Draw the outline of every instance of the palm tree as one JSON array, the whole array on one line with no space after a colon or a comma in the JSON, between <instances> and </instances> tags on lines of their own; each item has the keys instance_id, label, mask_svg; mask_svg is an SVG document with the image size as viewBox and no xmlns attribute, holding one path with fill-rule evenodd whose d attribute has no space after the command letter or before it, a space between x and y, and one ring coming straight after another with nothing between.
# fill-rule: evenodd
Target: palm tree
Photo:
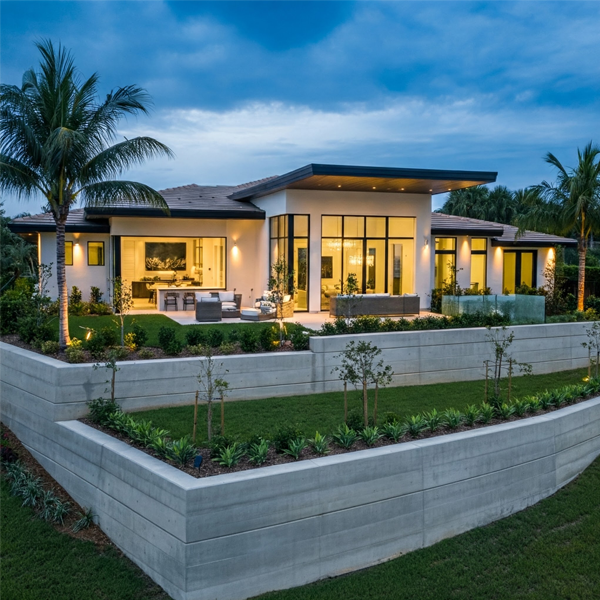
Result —
<instances>
[{"instance_id":1,"label":"palm tree","mask_svg":"<svg viewBox=\"0 0 600 600\"><path fill-rule=\"evenodd\" d=\"M534 187L531 194L524 196L523 203L526 207L526 211L515 220L520 232L527 228L562 235L574 235L578 243L579 268L578 273L578 295L577 300L578 310L584 309L585 270L586 257L589 239L592 233L600 231L600 148L590 141L581 152L578 148L578 165L574 168L567 168L551 153L546 154L545 161L558 170L556 183L552 184L545 181Z\"/></svg>"},{"instance_id":2,"label":"palm tree","mask_svg":"<svg viewBox=\"0 0 600 600\"><path fill-rule=\"evenodd\" d=\"M145 204L168 211L165 201L155 190L141 183L116 179L123 171L152 157L173 155L168 147L150 137L139 137L114 144L119 120L129 114L148 113L151 100L145 90L133 85L112 90L103 102L97 100L98 74L82 82L76 71L71 54L61 46L56 50L49 40L36 44L41 54L40 73L30 69L24 73L21 87L4 84L0 86L0 189L23 199L31 199L41 193L47 200L56 224L57 248L57 281L59 293L59 342L63 348L69 343L67 286L65 268L65 226L70 209L80 200L85 206L109 206L115 203Z\"/></svg>"}]
</instances>

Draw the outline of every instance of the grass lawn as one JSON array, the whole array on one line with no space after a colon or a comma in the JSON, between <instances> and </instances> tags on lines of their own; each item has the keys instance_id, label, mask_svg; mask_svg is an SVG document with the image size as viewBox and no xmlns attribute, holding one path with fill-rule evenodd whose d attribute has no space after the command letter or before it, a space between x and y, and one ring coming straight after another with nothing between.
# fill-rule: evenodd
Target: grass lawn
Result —
<instances>
[{"instance_id":1,"label":"grass lawn","mask_svg":"<svg viewBox=\"0 0 600 600\"><path fill-rule=\"evenodd\" d=\"M519 597L528 600L592 600L600 597L600 457L580 477L553 496L516 515L369 569L302 587L260 596L264 600L403 600L512 600ZM128 560L112 550L100 551L90 542L83 542L57 532L52 526L34 517L31 509L20 507L20 501L8 494L8 485L3 481L0 487L2 535L0 541L2 598L14 600L88 600L103 598L114 600L159 599L167 598Z\"/></svg>"},{"instance_id":2,"label":"grass lawn","mask_svg":"<svg viewBox=\"0 0 600 600\"><path fill-rule=\"evenodd\" d=\"M170 598L130 561L112 548L101 551L93 543L74 539L55 530L52 526L36 517L31 509L22 507L19 499L9 495L7 482L3 480L1 484L1 524L0 553L2 564L0 579L1 597L7 600L95 600L99 599L122 600L161 600Z\"/></svg>"},{"instance_id":3,"label":"grass lawn","mask_svg":"<svg viewBox=\"0 0 600 600\"><path fill-rule=\"evenodd\" d=\"M343 420L343 392L228 402L225 407L226 418L225 423L226 435L246 440L255 434L268 436L285 424L296 424L311 438L316 430L323 434L333 432ZM435 408L439 411L449 408L464 409L468 404L480 404L484 398L484 381L472 381L429 385L388 388L380 391L378 402L378 414L382 417L388 412L393 412L402 417L420 413ZM134 418L151 420L155 425L169 430L174 438L193 433L193 406L183 406L142 411L131 414ZM543 375L537 375L514 378L512 398L580 382L587 373L586 368ZM361 394L353 389L349 393L349 410L362 411ZM199 443L205 433L206 406L199 406ZM213 412L214 425L220 423L220 410L217 404ZM370 390L371 407L374 393Z\"/></svg>"},{"instance_id":4,"label":"grass lawn","mask_svg":"<svg viewBox=\"0 0 600 600\"><path fill-rule=\"evenodd\" d=\"M147 346L158 347L158 333L160 328L164 326L174 328L179 340L185 343L185 333L191 329L201 328L204 332L213 329L218 329L224 332L226 338L232 330L240 331L246 328L251 328L258 333L261 329L274 326L275 322L251 323L233 323L205 324L196 326L192 325L184 326L163 315L158 315L141 314L143 315L126 316L125 332L129 332L134 319L148 332ZM119 319L115 316L75 316L69 315L69 328L70 336L84 339L87 327L98 331L106 327L110 327L120 331L115 322ZM58 336L58 319L54 319L53 323ZM287 324L288 330L297 326L294 324Z\"/></svg>"}]
</instances>

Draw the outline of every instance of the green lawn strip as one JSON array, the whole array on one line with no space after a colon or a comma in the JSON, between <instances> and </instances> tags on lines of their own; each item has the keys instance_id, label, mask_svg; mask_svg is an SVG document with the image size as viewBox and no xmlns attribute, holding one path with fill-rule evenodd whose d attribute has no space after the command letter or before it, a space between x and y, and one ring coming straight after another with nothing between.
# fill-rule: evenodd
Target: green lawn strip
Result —
<instances>
[{"instance_id":1,"label":"green lawn strip","mask_svg":"<svg viewBox=\"0 0 600 600\"><path fill-rule=\"evenodd\" d=\"M236 437L243 441L256 434L268 437L283 425L296 424L302 429L305 435L312 437L317 430L323 434L332 433L343 420L343 392L335 392L280 398L269 398L256 400L227 402L225 406L225 432L227 436ZM383 418L387 412L393 412L402 417L418 414L436 408L439 412L449 408L464 409L468 404L480 404L484 398L484 381L470 381L427 385L388 388L380 390L378 401L378 414ZM148 410L132 413L133 418L151 420L154 425L169 430L172 436L178 438L193 432L193 405ZM548 389L553 389L580 382L587 373L585 369L513 378L512 398L520 397ZM198 414L198 442L202 443L206 436L206 406L200 404ZM349 411L362 411L362 399L360 393L353 389L349 393ZM214 408L214 425L220 423L220 410L217 403ZM370 408L373 404L373 390L370 394Z\"/></svg>"},{"instance_id":2,"label":"green lawn strip","mask_svg":"<svg viewBox=\"0 0 600 600\"><path fill-rule=\"evenodd\" d=\"M345 576L289 590L261 595L261 600L389 600L438 600L442 599L473 600L512 600L516 599L539 600L591 600L600 597L600 459L599 457L580 477L553 496L520 513L378 566Z\"/></svg>"},{"instance_id":3,"label":"green lawn strip","mask_svg":"<svg viewBox=\"0 0 600 600\"><path fill-rule=\"evenodd\" d=\"M125 332L130 331L133 320L141 325L148 333L147 346L158 347L158 333L161 327L169 327L175 329L177 337L181 342L185 343L185 333L191 329L200 328L204 331L211 329L220 329L225 335L226 339L232 330L241 331L246 328L251 328L258 333L261 329L274 326L276 322L250 323L227 323L196 325L182 325L163 315L127 315ZM69 330L71 337L84 339L88 327L98 331L105 327L109 327L120 331L116 324L117 316L77 316L69 315ZM53 323L58 336L58 320L54 319ZM288 329L292 329L296 324L287 324Z\"/></svg>"},{"instance_id":4,"label":"green lawn strip","mask_svg":"<svg viewBox=\"0 0 600 600\"><path fill-rule=\"evenodd\" d=\"M134 564L111 547L101 551L91 542L77 540L57 531L49 524L39 519L30 508L21 507L20 499L10 495L8 483L2 479L0 488L2 534L0 540L0 553L2 564L0 580L2 598L17 600L96 600L100 599L113 600L162 600L170 597L139 570Z\"/></svg>"}]
</instances>

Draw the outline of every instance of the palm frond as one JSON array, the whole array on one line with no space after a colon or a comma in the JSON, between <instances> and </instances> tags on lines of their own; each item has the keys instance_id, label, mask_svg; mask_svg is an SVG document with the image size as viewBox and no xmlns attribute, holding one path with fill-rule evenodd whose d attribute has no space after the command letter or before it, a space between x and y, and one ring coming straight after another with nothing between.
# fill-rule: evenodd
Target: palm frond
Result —
<instances>
[{"instance_id":1,"label":"palm frond","mask_svg":"<svg viewBox=\"0 0 600 600\"><path fill-rule=\"evenodd\" d=\"M33 197L39 193L45 194L44 183L35 171L31 170L28 166L4 154L0 154L0 188L3 192L12 194L21 198L29 198Z\"/></svg>"},{"instance_id":2,"label":"palm frond","mask_svg":"<svg viewBox=\"0 0 600 600\"><path fill-rule=\"evenodd\" d=\"M150 137L137 137L109 147L89 161L82 169L80 175L80 180L82 184L92 183L110 177L117 177L125 170L142 163L146 160L162 156L173 157L172 151L165 145Z\"/></svg>"},{"instance_id":3,"label":"palm frond","mask_svg":"<svg viewBox=\"0 0 600 600\"><path fill-rule=\"evenodd\" d=\"M154 189L144 184L138 182L120 181L105 181L94 183L87 185L75 193L80 194L84 205L87 207L102 208L121 204L128 205L145 205L160 209L167 214L169 214L169 208L164 198Z\"/></svg>"}]
</instances>

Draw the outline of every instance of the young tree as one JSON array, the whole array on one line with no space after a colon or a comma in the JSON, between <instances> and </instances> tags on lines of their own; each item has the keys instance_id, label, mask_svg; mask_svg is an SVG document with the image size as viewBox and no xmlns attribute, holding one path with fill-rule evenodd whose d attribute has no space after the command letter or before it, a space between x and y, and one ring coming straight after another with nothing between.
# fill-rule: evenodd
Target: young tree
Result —
<instances>
[{"instance_id":1,"label":"young tree","mask_svg":"<svg viewBox=\"0 0 600 600\"><path fill-rule=\"evenodd\" d=\"M161 195L149 186L133 181L114 180L124 171L153 157L173 155L169 148L151 137L138 137L110 145L117 138L117 126L121 118L129 114L148 113L151 101L145 90L134 85L118 88L110 92L102 102L98 100L98 74L82 81L75 68L72 55L60 45L56 49L50 40L36 44L41 54L40 72L29 70L24 73L21 86L0 84L0 190L28 200L41 195L47 200L56 225L57 281L59 296L59 342L62 349L69 343L68 322L68 297L65 264L65 227L70 210L80 199L87 208L109 206L115 203L146 204L169 211Z\"/></svg>"},{"instance_id":2,"label":"young tree","mask_svg":"<svg viewBox=\"0 0 600 600\"><path fill-rule=\"evenodd\" d=\"M558 170L556 183L543 182L537 186L523 200L527 210L515 220L521 234L526 228L563 235L573 235L577 237L579 261L577 307L582 312L584 307L585 273L586 256L590 237L594 232L600 231L600 147L589 142L581 152L578 148L578 165L574 168L565 167L551 152L547 154L545 160Z\"/></svg>"},{"instance_id":3,"label":"young tree","mask_svg":"<svg viewBox=\"0 0 600 600\"><path fill-rule=\"evenodd\" d=\"M207 347L205 355L201 360L200 365L200 371L197 377L200 387L199 394L202 399L207 402L207 433L209 442L212 438L212 404L215 399L220 399L221 403L221 420L222 428L224 425L224 396L230 385L225 378L225 374L229 371L223 368L223 363L216 363L213 357L212 348Z\"/></svg>"},{"instance_id":4,"label":"young tree","mask_svg":"<svg viewBox=\"0 0 600 600\"><path fill-rule=\"evenodd\" d=\"M116 322L117 326L120 327L120 334L121 346L124 346L125 338L124 334L125 322L125 318L130 312L133 307L133 300L131 286L119 276L119 277L110 280L112 291L112 308L118 319Z\"/></svg>"},{"instance_id":5,"label":"young tree","mask_svg":"<svg viewBox=\"0 0 600 600\"><path fill-rule=\"evenodd\" d=\"M280 346L282 345L284 328L283 324L284 316L284 299L287 294L291 296L294 292L294 270L289 270L287 262L284 258L279 258L271 267L271 276L268 283L270 301L275 304L277 321L279 321Z\"/></svg>"},{"instance_id":6,"label":"young tree","mask_svg":"<svg viewBox=\"0 0 600 600\"><path fill-rule=\"evenodd\" d=\"M384 365L383 360L375 362L381 351L378 347L368 342L361 341L357 343L350 341L344 351L334 358L341 358L341 363L338 367L334 367L333 371L339 372L341 380L349 382L357 388L362 387L363 406L364 426L368 427L368 383L375 383L377 390L379 385L387 385L391 380L392 370L389 365Z\"/></svg>"}]
</instances>

